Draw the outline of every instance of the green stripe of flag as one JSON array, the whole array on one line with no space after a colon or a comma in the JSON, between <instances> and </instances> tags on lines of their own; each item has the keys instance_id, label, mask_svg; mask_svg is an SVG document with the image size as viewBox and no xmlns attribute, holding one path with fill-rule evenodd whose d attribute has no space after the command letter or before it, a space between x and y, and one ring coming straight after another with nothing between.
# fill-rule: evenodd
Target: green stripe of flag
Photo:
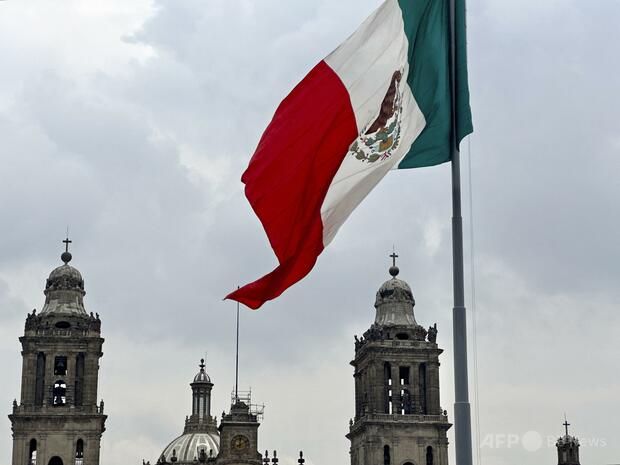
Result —
<instances>
[{"instance_id":1,"label":"green stripe of flag","mask_svg":"<svg viewBox=\"0 0 620 465\"><path fill-rule=\"evenodd\" d=\"M449 0L398 0L403 14L405 32L409 41L409 72L408 83L417 102L426 120L426 126L398 167L402 169L437 165L449 161L451 154L451 105L449 49L450 41ZM460 142L465 136L473 131L468 89L464 0L456 0L456 125L457 140Z\"/></svg>"}]
</instances>

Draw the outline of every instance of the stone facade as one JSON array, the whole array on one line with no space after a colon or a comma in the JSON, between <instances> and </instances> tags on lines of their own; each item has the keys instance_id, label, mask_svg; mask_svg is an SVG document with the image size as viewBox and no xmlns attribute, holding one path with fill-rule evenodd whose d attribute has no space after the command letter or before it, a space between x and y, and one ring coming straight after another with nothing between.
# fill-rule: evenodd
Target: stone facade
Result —
<instances>
[{"instance_id":1,"label":"stone facade","mask_svg":"<svg viewBox=\"0 0 620 465\"><path fill-rule=\"evenodd\" d=\"M448 465L448 448L447 431L452 425L448 422L447 413L440 407L439 356L443 351L436 344L437 329L435 325L426 330L416 322L413 310L415 303L412 292L407 283L395 277L400 271L395 265L389 270L393 277L381 286L377 294L375 305L376 315L375 321L361 338L355 337L355 358L351 363L355 369L355 418L351 420L347 437L351 442L351 465Z\"/></svg>"},{"instance_id":2,"label":"stone facade","mask_svg":"<svg viewBox=\"0 0 620 465\"><path fill-rule=\"evenodd\" d=\"M20 402L15 401L10 419L13 433L13 465L37 464L42 465L99 465L100 438L105 429L106 416L103 411L103 401L98 406L97 399L99 360L102 354L101 322L98 315L88 314L83 306L84 282L79 271L68 264L72 256L66 251L62 256L65 264L53 270L46 284L46 300L42 312L37 315L35 311L27 317L24 334L21 338L23 363Z\"/></svg>"}]
</instances>

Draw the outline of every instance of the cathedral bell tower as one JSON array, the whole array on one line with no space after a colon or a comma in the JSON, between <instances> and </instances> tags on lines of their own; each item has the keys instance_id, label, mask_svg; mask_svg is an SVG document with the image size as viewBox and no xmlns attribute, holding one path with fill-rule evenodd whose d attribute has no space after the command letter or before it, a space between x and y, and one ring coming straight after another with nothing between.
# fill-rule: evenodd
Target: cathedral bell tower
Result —
<instances>
[{"instance_id":1,"label":"cathedral bell tower","mask_svg":"<svg viewBox=\"0 0 620 465\"><path fill-rule=\"evenodd\" d=\"M361 338L355 337L355 358L351 363L355 369L355 418L350 421L350 428L347 437L351 442L351 465L448 465L447 444L447 430L451 427L446 412L440 408L439 375L439 355L443 352L436 344L437 330L436 324L427 330L417 324L413 310L415 303L411 289L407 283L397 278L399 270L395 262L397 255L391 254L394 262L389 271L392 277L381 286L376 296L376 317L374 322Z\"/></svg>"},{"instance_id":2,"label":"cathedral bell tower","mask_svg":"<svg viewBox=\"0 0 620 465\"><path fill-rule=\"evenodd\" d=\"M556 443L558 455L558 465L580 465L579 452L579 442L576 437L569 435L568 427L570 425L565 418L564 427L565 425L565 435L559 438Z\"/></svg>"},{"instance_id":3,"label":"cathedral bell tower","mask_svg":"<svg viewBox=\"0 0 620 465\"><path fill-rule=\"evenodd\" d=\"M67 239L65 252L60 256L64 264L53 270L47 280L44 293L46 297L44 307L38 315L35 310L27 316L24 335L20 339L23 359L20 403L14 401L12 414L8 416L12 424L13 438L12 465L99 465L100 442L106 418L103 412L103 401L97 406L98 369L104 340L100 335L101 322L98 315L88 314L84 307L84 281L79 271L68 263L73 259L67 248L71 241Z\"/></svg>"}]
</instances>

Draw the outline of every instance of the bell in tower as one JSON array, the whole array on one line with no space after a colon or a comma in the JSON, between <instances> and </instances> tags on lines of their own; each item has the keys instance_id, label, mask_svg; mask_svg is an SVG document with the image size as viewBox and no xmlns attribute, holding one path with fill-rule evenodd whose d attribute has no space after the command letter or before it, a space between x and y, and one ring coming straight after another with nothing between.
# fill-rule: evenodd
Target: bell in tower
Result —
<instances>
[{"instance_id":1,"label":"bell in tower","mask_svg":"<svg viewBox=\"0 0 620 465\"><path fill-rule=\"evenodd\" d=\"M433 325L427 330L418 324L414 315L415 301L410 286L398 277L400 271L395 262L398 256L394 253L392 257L393 263L389 270L391 278L382 285L376 295L375 307L376 311L375 321L361 338L355 337L355 358L351 363L355 369L355 418L351 420L347 437L351 442L351 465L381 464L386 465L448 465L447 430L451 427L446 414L440 407L439 374L439 355L444 351L437 346L437 325Z\"/></svg>"},{"instance_id":2,"label":"bell in tower","mask_svg":"<svg viewBox=\"0 0 620 465\"><path fill-rule=\"evenodd\" d=\"M12 465L99 465L100 438L105 429L106 416L103 412L103 402L97 403L99 359L102 355L101 322L98 315L88 314L84 307L84 281L79 271L68 263L73 259L68 247L72 241L65 239L66 248L61 257L64 264L53 270L47 280L44 293L46 298L43 308L38 315L34 310L26 319L24 335L20 338L23 359L20 403L14 402L13 411L9 418L12 424L13 438Z\"/></svg>"}]
</instances>

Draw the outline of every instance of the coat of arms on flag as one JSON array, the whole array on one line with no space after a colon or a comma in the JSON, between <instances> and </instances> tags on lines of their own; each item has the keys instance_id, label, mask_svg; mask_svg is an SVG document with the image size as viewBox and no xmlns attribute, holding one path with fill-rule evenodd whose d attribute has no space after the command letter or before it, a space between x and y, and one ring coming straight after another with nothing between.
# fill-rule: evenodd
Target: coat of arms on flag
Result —
<instances>
[{"instance_id":1,"label":"coat of arms on flag","mask_svg":"<svg viewBox=\"0 0 620 465\"><path fill-rule=\"evenodd\" d=\"M357 159L366 162L373 163L377 161L383 161L390 157L399 144L400 140L400 121L402 110L402 90L400 87L402 76L402 70L394 72L387 92L382 102L377 119L372 122L352 145L350 151Z\"/></svg>"}]
</instances>

